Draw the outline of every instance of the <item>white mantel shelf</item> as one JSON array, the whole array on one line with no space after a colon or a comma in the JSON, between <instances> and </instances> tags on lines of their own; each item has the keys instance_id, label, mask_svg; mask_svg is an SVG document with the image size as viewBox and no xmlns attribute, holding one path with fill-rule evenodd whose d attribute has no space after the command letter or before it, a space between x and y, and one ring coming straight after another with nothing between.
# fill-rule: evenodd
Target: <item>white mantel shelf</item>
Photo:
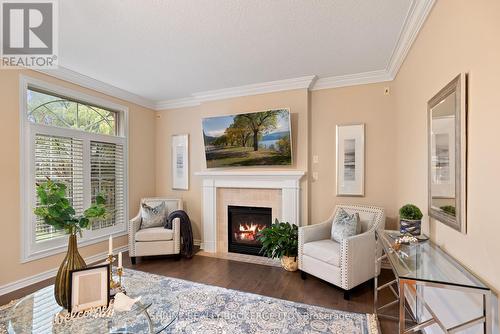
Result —
<instances>
[{"instance_id":1,"label":"white mantel shelf","mask_svg":"<svg viewBox=\"0 0 500 334\"><path fill-rule=\"evenodd\" d=\"M228 171L216 170L214 171L206 171L196 172L195 175L203 178L202 186L203 196L203 211L202 215L203 237L201 248L205 251L211 253L215 253L217 248L216 243L217 229L217 188L237 188L260 189L281 189L282 195L282 220L295 224L300 226L300 180L306 174L305 171L295 170L237 171Z\"/></svg>"},{"instance_id":2,"label":"white mantel shelf","mask_svg":"<svg viewBox=\"0 0 500 334\"><path fill-rule=\"evenodd\" d=\"M253 176L257 177L264 176L269 176L273 177L277 176L282 177L293 177L300 178L306 174L305 171L295 170L274 170L270 171L207 171L195 172L194 175L199 176L210 176L215 177L222 176L220 177L235 176Z\"/></svg>"}]
</instances>

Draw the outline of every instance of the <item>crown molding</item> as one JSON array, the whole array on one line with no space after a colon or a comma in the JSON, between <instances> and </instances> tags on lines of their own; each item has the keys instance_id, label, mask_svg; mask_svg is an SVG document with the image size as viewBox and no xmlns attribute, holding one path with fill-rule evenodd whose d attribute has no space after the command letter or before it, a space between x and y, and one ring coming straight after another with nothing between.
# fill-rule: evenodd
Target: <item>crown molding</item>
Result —
<instances>
[{"instance_id":1,"label":"crown molding","mask_svg":"<svg viewBox=\"0 0 500 334\"><path fill-rule=\"evenodd\" d=\"M163 110L197 106L206 101L210 101L290 90L301 89L317 90L389 81L394 80L421 28L433 7L435 0L413 0L400 33L397 43L392 53L386 69L331 77L319 78L315 75L305 76L296 78L266 82L216 90L194 93L189 97L157 101L153 101L127 91L60 66L58 69L42 70L37 71L84 87L158 111Z\"/></svg>"},{"instance_id":2,"label":"crown molding","mask_svg":"<svg viewBox=\"0 0 500 334\"><path fill-rule=\"evenodd\" d=\"M77 85L117 98L151 109L155 109L155 102L145 98L114 86L66 68L64 67L60 66L56 69L36 69L36 71Z\"/></svg>"},{"instance_id":3,"label":"crown molding","mask_svg":"<svg viewBox=\"0 0 500 334\"><path fill-rule=\"evenodd\" d=\"M434 0L414 0L411 5L403 26L397 43L392 53L387 67L387 71L392 79L390 80L394 80L407 55L419 33L436 1Z\"/></svg>"},{"instance_id":4,"label":"crown molding","mask_svg":"<svg viewBox=\"0 0 500 334\"><path fill-rule=\"evenodd\" d=\"M195 93L190 97L160 101L155 106L156 110L161 110L188 107L200 105L202 102L219 100L238 97L263 94L298 89L309 89L313 85L317 78L315 75L307 76L281 80L260 83L215 90L206 91Z\"/></svg>"},{"instance_id":5,"label":"crown molding","mask_svg":"<svg viewBox=\"0 0 500 334\"><path fill-rule=\"evenodd\" d=\"M316 90L349 86L373 83L390 81L394 80L411 47L430 12L436 0L414 0L411 5L402 28L398 41L392 53L386 69L340 76L335 76L323 78L319 78L314 85L311 90Z\"/></svg>"},{"instance_id":6,"label":"crown molding","mask_svg":"<svg viewBox=\"0 0 500 334\"><path fill-rule=\"evenodd\" d=\"M309 89L316 78L315 74L309 76L299 77L290 79L280 80L260 83L241 86L223 89L201 92L192 94L195 98L201 102L225 99L236 97L270 93L289 90L300 89Z\"/></svg>"},{"instance_id":7,"label":"crown molding","mask_svg":"<svg viewBox=\"0 0 500 334\"><path fill-rule=\"evenodd\" d=\"M181 108L197 106L201 104L201 102L194 97L185 97L187 98L182 98L174 99L159 101L155 104L155 110L160 111L160 110Z\"/></svg>"},{"instance_id":8,"label":"crown molding","mask_svg":"<svg viewBox=\"0 0 500 334\"><path fill-rule=\"evenodd\" d=\"M378 70L374 71L346 75L327 77L318 79L311 89L312 91L324 89L343 87L357 85L389 81L393 79L386 70Z\"/></svg>"}]
</instances>

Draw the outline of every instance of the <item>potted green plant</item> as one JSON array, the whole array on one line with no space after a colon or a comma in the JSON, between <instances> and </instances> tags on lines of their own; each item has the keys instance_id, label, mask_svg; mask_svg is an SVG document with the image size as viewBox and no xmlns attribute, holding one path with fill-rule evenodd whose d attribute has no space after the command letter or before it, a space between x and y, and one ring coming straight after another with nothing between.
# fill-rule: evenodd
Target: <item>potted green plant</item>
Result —
<instances>
[{"instance_id":1,"label":"potted green plant","mask_svg":"<svg viewBox=\"0 0 500 334\"><path fill-rule=\"evenodd\" d=\"M400 208L399 212L400 218L400 232L403 234L409 233L414 236L417 236L421 234L421 220L423 215L420 209L416 206L412 204L407 204Z\"/></svg>"},{"instance_id":2,"label":"potted green plant","mask_svg":"<svg viewBox=\"0 0 500 334\"><path fill-rule=\"evenodd\" d=\"M90 227L93 220L105 217L106 213L105 202L105 198L100 194L96 196L95 203L85 210L82 215L77 215L69 200L66 197L66 184L55 182L47 178L46 182L36 184L36 192L39 200L39 204L34 212L38 217L42 218L45 224L52 226L59 230L65 230L69 236L69 240L67 253L59 268L56 278L54 291L56 302L61 306L67 309L69 304L69 300L70 292L69 290L70 270L81 269L86 267L85 261L78 252L76 234L82 235L82 229Z\"/></svg>"},{"instance_id":3,"label":"potted green plant","mask_svg":"<svg viewBox=\"0 0 500 334\"><path fill-rule=\"evenodd\" d=\"M276 218L275 223L259 232L258 239L262 244L261 252L266 256L270 258L278 258L281 260L281 264L284 269L288 271L296 271L298 268L297 260L298 250L298 228L296 225L285 222L279 222Z\"/></svg>"}]
</instances>

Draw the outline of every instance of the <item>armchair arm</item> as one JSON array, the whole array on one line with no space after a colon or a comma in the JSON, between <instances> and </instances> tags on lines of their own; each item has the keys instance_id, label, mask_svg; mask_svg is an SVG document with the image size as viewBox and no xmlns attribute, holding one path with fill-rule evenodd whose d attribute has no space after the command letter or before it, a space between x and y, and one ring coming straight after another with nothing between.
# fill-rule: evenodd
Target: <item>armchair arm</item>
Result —
<instances>
[{"instance_id":1,"label":"armchair arm","mask_svg":"<svg viewBox=\"0 0 500 334\"><path fill-rule=\"evenodd\" d=\"M330 239L332 222L331 220L321 223L307 226L299 227L298 234L298 266L302 271L302 267L303 245L306 243L314 241L326 239Z\"/></svg>"},{"instance_id":2,"label":"armchair arm","mask_svg":"<svg viewBox=\"0 0 500 334\"><path fill-rule=\"evenodd\" d=\"M129 250L129 256L134 258L135 254L135 234L140 228L141 223L142 221L141 217L140 212L139 213L136 217L132 218L129 222L128 232Z\"/></svg>"},{"instance_id":3,"label":"armchair arm","mask_svg":"<svg viewBox=\"0 0 500 334\"><path fill-rule=\"evenodd\" d=\"M174 248L175 254L179 254L180 252L181 239L180 238L180 218L174 218L172 222L172 228L174 236Z\"/></svg>"},{"instance_id":4,"label":"armchair arm","mask_svg":"<svg viewBox=\"0 0 500 334\"><path fill-rule=\"evenodd\" d=\"M341 281L343 289L348 290L374 277L375 273L375 265L376 249L375 232L373 228L365 232L348 238L344 240L341 245Z\"/></svg>"},{"instance_id":5,"label":"armchair arm","mask_svg":"<svg viewBox=\"0 0 500 334\"><path fill-rule=\"evenodd\" d=\"M330 239L331 235L331 231L332 221L325 221L325 222L307 226L301 227L299 229L299 235L298 239L300 244L326 239Z\"/></svg>"}]
</instances>

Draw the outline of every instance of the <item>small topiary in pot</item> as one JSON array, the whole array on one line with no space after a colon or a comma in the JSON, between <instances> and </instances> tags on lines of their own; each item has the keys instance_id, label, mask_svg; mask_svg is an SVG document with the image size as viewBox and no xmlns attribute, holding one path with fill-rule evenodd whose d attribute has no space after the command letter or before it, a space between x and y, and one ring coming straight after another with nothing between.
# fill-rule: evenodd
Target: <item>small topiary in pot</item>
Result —
<instances>
[{"instance_id":1,"label":"small topiary in pot","mask_svg":"<svg viewBox=\"0 0 500 334\"><path fill-rule=\"evenodd\" d=\"M419 236L421 233L421 220L423 215L420 209L416 206L412 204L407 204L400 208L399 212L400 218L400 233L404 234L408 233L414 236Z\"/></svg>"}]
</instances>

